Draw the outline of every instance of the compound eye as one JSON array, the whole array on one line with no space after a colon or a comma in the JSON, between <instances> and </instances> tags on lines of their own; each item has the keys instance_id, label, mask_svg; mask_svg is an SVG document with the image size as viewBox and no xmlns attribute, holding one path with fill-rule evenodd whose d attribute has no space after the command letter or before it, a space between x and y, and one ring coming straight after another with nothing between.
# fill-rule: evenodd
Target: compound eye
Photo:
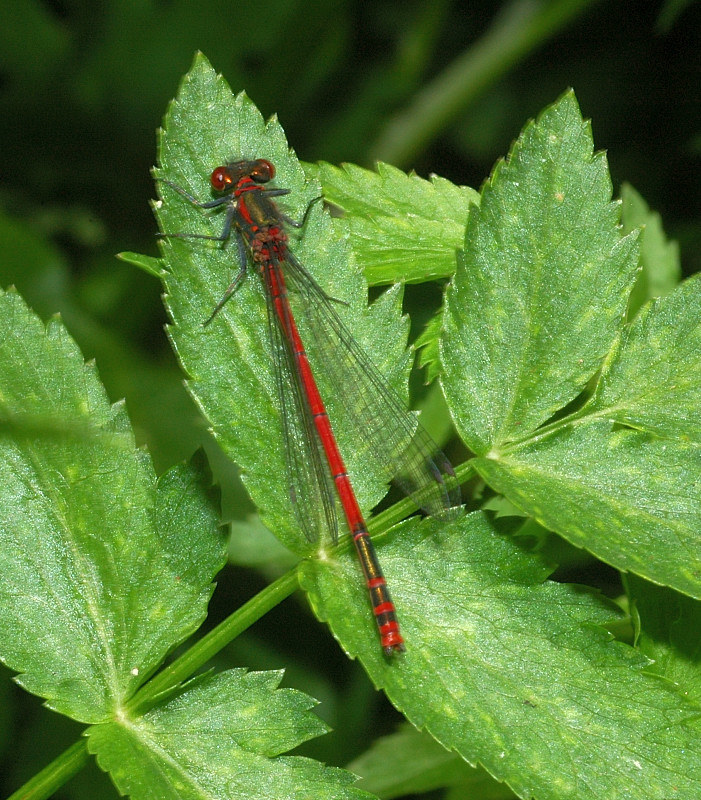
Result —
<instances>
[{"instance_id":1,"label":"compound eye","mask_svg":"<svg viewBox=\"0 0 701 800\"><path fill-rule=\"evenodd\" d=\"M256 182L265 183L274 178L275 174L275 167L270 161L263 159L258 159L255 163L255 165L251 171L251 176Z\"/></svg>"},{"instance_id":2,"label":"compound eye","mask_svg":"<svg viewBox=\"0 0 701 800\"><path fill-rule=\"evenodd\" d=\"M232 183L232 177L228 168L224 166L219 166L211 173L210 182L214 190L221 192L227 189Z\"/></svg>"}]
</instances>

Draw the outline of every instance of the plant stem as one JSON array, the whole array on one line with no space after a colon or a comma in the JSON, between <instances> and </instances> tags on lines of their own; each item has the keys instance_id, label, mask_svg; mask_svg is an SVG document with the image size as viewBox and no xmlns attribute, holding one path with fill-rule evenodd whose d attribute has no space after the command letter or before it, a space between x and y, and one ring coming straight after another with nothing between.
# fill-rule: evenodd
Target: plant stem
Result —
<instances>
[{"instance_id":1,"label":"plant stem","mask_svg":"<svg viewBox=\"0 0 701 800\"><path fill-rule=\"evenodd\" d=\"M85 766L90 759L85 740L79 740L72 745L43 769L7 798L7 800L46 800L50 797Z\"/></svg>"},{"instance_id":2,"label":"plant stem","mask_svg":"<svg viewBox=\"0 0 701 800\"><path fill-rule=\"evenodd\" d=\"M160 672L139 691L126 706L125 710L131 717L142 714L154 705L159 698L188 678L236 637L297 589L298 585L297 570L292 570L264 589L196 643L170 665ZM46 800L85 766L90 757L84 739L72 745L10 796L7 800Z\"/></svg>"},{"instance_id":3,"label":"plant stem","mask_svg":"<svg viewBox=\"0 0 701 800\"><path fill-rule=\"evenodd\" d=\"M596 0L562 0L558 2L538 2L534 0L514 0L498 16L488 32L418 93L410 106L391 120L373 148L373 160L383 160L398 166L404 165L441 130L516 62L556 32Z\"/></svg>"},{"instance_id":4,"label":"plant stem","mask_svg":"<svg viewBox=\"0 0 701 800\"><path fill-rule=\"evenodd\" d=\"M160 672L140 690L128 704L126 710L129 715L142 714L154 705L157 699L190 677L228 644L298 588L298 578L297 571L293 569L264 589L196 643L170 665Z\"/></svg>"}]
</instances>

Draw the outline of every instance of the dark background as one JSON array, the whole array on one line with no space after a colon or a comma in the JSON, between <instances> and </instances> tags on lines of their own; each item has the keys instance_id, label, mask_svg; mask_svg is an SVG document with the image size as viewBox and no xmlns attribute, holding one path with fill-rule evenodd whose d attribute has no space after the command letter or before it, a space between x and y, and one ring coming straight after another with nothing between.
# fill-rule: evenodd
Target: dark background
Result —
<instances>
[{"instance_id":1,"label":"dark background","mask_svg":"<svg viewBox=\"0 0 701 800\"><path fill-rule=\"evenodd\" d=\"M158 472L190 455L207 437L187 396L162 327L166 321L157 281L113 256L124 249L157 254L149 202L155 193L148 169L155 163L155 132L196 50L201 49L237 92L244 88L266 117L277 113L297 154L306 161L354 162L370 167L377 156L424 176L435 173L477 189L527 120L572 86L585 116L591 118L596 147L608 151L615 195L628 180L662 216L667 234L679 240L685 275L701 268L701 16L697 3L574 0L490 2L319 0L234 0L111 2L5 0L0 28L0 285L14 285L44 319L59 311L87 358L95 358L112 400L125 397L140 440L151 449ZM324 700L322 713L338 731L304 751L340 765L364 749L365 738L391 731L397 720L354 665L348 665L334 645L297 600L290 600L239 642L225 661L257 668L288 666L286 682ZM76 738L80 728L41 708L40 702L3 681L0 685L0 756L7 756L0 774L0 792L12 790ZM266 583L264 578L231 569L213 600L212 618L226 614ZM433 124L427 137L388 146L387 131L395 115ZM466 58L473 59L463 71L456 100L440 105L440 80ZM65 789L67 797L109 796L111 789L94 787L95 774L84 774ZM518 48L513 45L532 23L534 36ZM427 112L416 100L425 96L439 103Z\"/></svg>"}]
</instances>

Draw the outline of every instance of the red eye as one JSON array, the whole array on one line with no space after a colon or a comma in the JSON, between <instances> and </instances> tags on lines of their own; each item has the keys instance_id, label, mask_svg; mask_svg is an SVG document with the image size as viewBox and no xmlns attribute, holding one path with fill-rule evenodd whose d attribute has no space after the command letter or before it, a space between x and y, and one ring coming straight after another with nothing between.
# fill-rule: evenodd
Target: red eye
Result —
<instances>
[{"instance_id":1,"label":"red eye","mask_svg":"<svg viewBox=\"0 0 701 800\"><path fill-rule=\"evenodd\" d=\"M232 183L232 178L229 169L224 166L219 166L211 173L210 182L214 190L222 192L227 189Z\"/></svg>"},{"instance_id":2,"label":"red eye","mask_svg":"<svg viewBox=\"0 0 701 800\"><path fill-rule=\"evenodd\" d=\"M259 159L254 162L255 166L252 168L250 173L252 178L259 183L266 183L275 177L275 167L270 161L263 159Z\"/></svg>"}]
</instances>

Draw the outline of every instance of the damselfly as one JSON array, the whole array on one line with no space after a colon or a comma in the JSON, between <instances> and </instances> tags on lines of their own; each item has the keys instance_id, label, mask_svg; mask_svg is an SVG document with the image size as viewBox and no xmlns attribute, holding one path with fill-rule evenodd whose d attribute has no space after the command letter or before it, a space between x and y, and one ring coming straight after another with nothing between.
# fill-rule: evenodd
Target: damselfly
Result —
<instances>
[{"instance_id":1,"label":"damselfly","mask_svg":"<svg viewBox=\"0 0 701 800\"><path fill-rule=\"evenodd\" d=\"M340 318L335 306L341 302L329 296L290 251L284 225L303 226L282 213L272 198L289 194L289 190L266 186L276 173L272 164L264 159L236 161L216 168L210 175L211 186L221 196L202 203L178 186L165 182L200 209L226 208L222 232L216 236L188 233L164 234L171 237L206 239L225 242L233 236L239 248L239 270L204 325L210 324L246 276L249 254L262 276L268 311L268 326L282 416L290 499L301 528L312 541L320 535L314 521L319 507L335 540L338 530L334 492L341 505L364 574L383 649L387 655L406 649L390 595L303 343L296 320L304 316L307 328L315 337L316 370L324 370L342 395L353 430L374 464L428 513L438 513L460 504L460 495L452 466L373 365Z\"/></svg>"}]
</instances>

